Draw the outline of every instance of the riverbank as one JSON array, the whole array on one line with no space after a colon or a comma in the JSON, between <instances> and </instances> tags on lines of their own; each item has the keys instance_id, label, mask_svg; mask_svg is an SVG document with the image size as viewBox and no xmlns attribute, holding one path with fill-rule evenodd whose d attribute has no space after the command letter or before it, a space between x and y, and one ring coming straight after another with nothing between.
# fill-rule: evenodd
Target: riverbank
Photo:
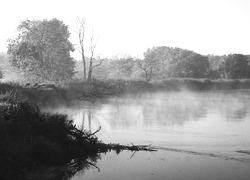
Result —
<instances>
[{"instance_id":1,"label":"riverbank","mask_svg":"<svg viewBox=\"0 0 250 180\"><path fill-rule=\"evenodd\" d=\"M104 144L95 135L101 128L94 132L79 130L73 123L73 121L68 119L67 115L55 114L50 114L41 112L39 107L35 104L16 98L15 94L9 93L4 94L0 94L0 179L22 179L30 172L41 171L41 169L48 169L54 167L60 167L61 174L65 172L61 170L69 171L73 175L76 171L85 166L95 166L96 160L100 157L100 153L106 153L107 151L114 150L117 152L124 150L137 151L149 151L154 150L147 147L141 146L124 146L117 144Z\"/></svg>"},{"instance_id":2,"label":"riverbank","mask_svg":"<svg viewBox=\"0 0 250 180\"><path fill-rule=\"evenodd\" d=\"M250 89L250 79L237 79L227 80L221 79L217 80L201 79L175 79L167 79L163 81L148 83L144 81L136 81L114 80L108 80L102 81L98 80L94 80L90 83L79 80L73 80L66 84L56 86L52 84L48 84L34 85L30 84L27 86L12 82L0 83L0 93L12 92L16 94L19 99L27 99L32 102L42 104L40 105L46 106L50 105L51 106L61 104L65 105L69 103L74 100L82 100L93 101L97 98L102 98L107 96L127 94L141 93L145 92L168 91L178 91L189 90L196 91L225 90L246 89Z\"/></svg>"}]
</instances>

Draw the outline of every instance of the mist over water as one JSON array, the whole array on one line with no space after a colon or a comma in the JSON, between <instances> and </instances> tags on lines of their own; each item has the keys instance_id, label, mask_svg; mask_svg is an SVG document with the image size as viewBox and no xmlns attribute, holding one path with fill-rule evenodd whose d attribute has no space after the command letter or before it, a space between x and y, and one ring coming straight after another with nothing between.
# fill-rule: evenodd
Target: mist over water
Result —
<instances>
[{"instance_id":1,"label":"mist over water","mask_svg":"<svg viewBox=\"0 0 250 180\"><path fill-rule=\"evenodd\" d=\"M57 109L54 111L68 113L78 127L92 131L102 127L97 136L106 143L112 142L124 144L147 145L151 145L160 149L153 154L139 152L132 156L131 152L123 152L117 156L111 152L106 155L100 160L99 165L101 172L92 171L88 171L82 176L86 176L90 179L100 179L104 176L115 179L166 179L162 177L168 177L172 179L190 179L194 178L213 179L218 179L218 177L229 179L237 179L238 176L242 179L248 179L250 174L247 169L250 167L250 130L250 92L246 90L239 90L235 91L199 92L182 91L178 92L147 93L138 95L126 95L122 97L114 97L101 101L97 102L65 109ZM120 174L124 174L124 178L117 178ZM125 167L125 166L134 167L131 169ZM200 172L195 172L197 167Z\"/></svg>"}]
</instances>

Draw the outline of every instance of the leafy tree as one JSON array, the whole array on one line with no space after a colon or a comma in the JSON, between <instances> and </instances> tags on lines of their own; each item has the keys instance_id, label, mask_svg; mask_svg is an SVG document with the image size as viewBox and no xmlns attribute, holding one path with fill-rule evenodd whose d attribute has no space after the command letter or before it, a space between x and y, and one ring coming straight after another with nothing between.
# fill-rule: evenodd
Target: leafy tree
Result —
<instances>
[{"instance_id":1,"label":"leafy tree","mask_svg":"<svg viewBox=\"0 0 250 180\"><path fill-rule=\"evenodd\" d=\"M4 62L5 57L4 56L3 54L0 54L0 79L3 78L3 74L2 65Z\"/></svg>"},{"instance_id":2,"label":"leafy tree","mask_svg":"<svg viewBox=\"0 0 250 180\"><path fill-rule=\"evenodd\" d=\"M110 72L112 77L114 78L121 79L129 79L133 78L136 72L135 65L135 61L132 57L128 57L126 58L115 59L111 61L110 62L111 72Z\"/></svg>"},{"instance_id":3,"label":"leafy tree","mask_svg":"<svg viewBox=\"0 0 250 180\"><path fill-rule=\"evenodd\" d=\"M138 66L143 72L145 76L146 81L147 83L150 82L151 79L153 78L155 70L154 67L154 65L148 61L138 60L137 59L137 64Z\"/></svg>"},{"instance_id":4,"label":"leafy tree","mask_svg":"<svg viewBox=\"0 0 250 180\"><path fill-rule=\"evenodd\" d=\"M196 53L192 53L186 58L180 62L177 66L176 71L175 73L178 74L179 77L194 78L205 78L207 75L209 68L209 62L207 57Z\"/></svg>"},{"instance_id":5,"label":"leafy tree","mask_svg":"<svg viewBox=\"0 0 250 180\"><path fill-rule=\"evenodd\" d=\"M170 47L162 46L160 47L154 47L150 49L146 49L148 50L144 53L144 59L143 63L141 63L139 67L145 72L146 77L150 78L150 79L154 77L154 78L163 79L169 76L170 64L171 60L170 53L171 49Z\"/></svg>"},{"instance_id":6,"label":"leafy tree","mask_svg":"<svg viewBox=\"0 0 250 180\"><path fill-rule=\"evenodd\" d=\"M228 79L229 78L235 79L236 78L245 78L249 77L249 73L248 58L247 56L240 54L230 54L226 56L224 56L222 57L220 65L220 72L224 75L222 76Z\"/></svg>"},{"instance_id":7,"label":"leafy tree","mask_svg":"<svg viewBox=\"0 0 250 180\"><path fill-rule=\"evenodd\" d=\"M188 63L184 61L189 60L190 60L189 57L193 57L191 56L195 53L192 51L179 48L171 48L169 54L170 52L170 62L168 74L169 77L174 77L174 78L178 77L182 77L186 75L183 74L188 74L185 71L185 67Z\"/></svg>"},{"instance_id":8,"label":"leafy tree","mask_svg":"<svg viewBox=\"0 0 250 180\"><path fill-rule=\"evenodd\" d=\"M0 68L0 79L3 78L3 72Z\"/></svg>"},{"instance_id":9,"label":"leafy tree","mask_svg":"<svg viewBox=\"0 0 250 180\"><path fill-rule=\"evenodd\" d=\"M220 64L222 56L214 55L208 55L207 58L208 56L208 60L210 65L209 69L212 71L216 71L217 70L220 68Z\"/></svg>"},{"instance_id":10,"label":"leafy tree","mask_svg":"<svg viewBox=\"0 0 250 180\"><path fill-rule=\"evenodd\" d=\"M223 57L216 55L207 55L209 63L209 68L207 76L207 78L212 79L217 79L221 78L221 74L219 68L220 70L220 66L221 58Z\"/></svg>"},{"instance_id":11,"label":"leafy tree","mask_svg":"<svg viewBox=\"0 0 250 180\"><path fill-rule=\"evenodd\" d=\"M74 51L73 45L69 41L70 34L67 26L63 22L56 19L49 20L45 20L31 21L29 20L23 21L18 27L19 36L15 39L9 40L8 48L8 52L11 56L10 60L12 65L16 67L28 75L32 75L38 78L54 81L64 81L69 79L73 77L74 73L74 69L75 63L73 59L69 53Z\"/></svg>"},{"instance_id":12,"label":"leafy tree","mask_svg":"<svg viewBox=\"0 0 250 180\"><path fill-rule=\"evenodd\" d=\"M138 68L142 70L145 76L146 82L149 82L153 77L157 75L157 71L159 67L160 59L161 58L158 58L157 48L153 47L155 48L150 49L146 49L148 50L144 53L144 59L142 60L136 60Z\"/></svg>"},{"instance_id":13,"label":"leafy tree","mask_svg":"<svg viewBox=\"0 0 250 180\"><path fill-rule=\"evenodd\" d=\"M138 61L140 62L139 67L140 68L144 71L147 82L148 81L154 77L154 78L163 79L170 77L180 77L193 76L197 76L198 72L194 70L196 61L200 63L199 58L193 51L185 50L186 49L168 47L164 46L159 46L161 47L154 47L150 49L147 50L144 54L144 61ZM197 65L200 66L201 64Z\"/></svg>"}]
</instances>

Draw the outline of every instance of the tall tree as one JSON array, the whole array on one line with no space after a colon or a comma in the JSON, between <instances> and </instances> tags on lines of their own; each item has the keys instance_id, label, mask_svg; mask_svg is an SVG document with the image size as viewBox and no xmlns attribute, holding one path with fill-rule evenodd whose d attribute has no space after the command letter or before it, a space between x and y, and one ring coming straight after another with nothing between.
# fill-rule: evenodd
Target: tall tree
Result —
<instances>
[{"instance_id":1,"label":"tall tree","mask_svg":"<svg viewBox=\"0 0 250 180\"><path fill-rule=\"evenodd\" d=\"M84 46L85 30L85 19L83 18L80 19L78 16L78 22L77 33L79 42L78 51L80 52L82 60L83 66L84 80L88 79L87 78L87 71L86 66L85 51Z\"/></svg>"},{"instance_id":2,"label":"tall tree","mask_svg":"<svg viewBox=\"0 0 250 180\"><path fill-rule=\"evenodd\" d=\"M5 59L5 55L0 53L0 79L4 77L3 76L2 64L4 64Z\"/></svg>"},{"instance_id":3,"label":"tall tree","mask_svg":"<svg viewBox=\"0 0 250 180\"><path fill-rule=\"evenodd\" d=\"M104 59L98 59L94 58L94 55L98 40L94 43L94 32L92 29L92 33L90 45L90 55L88 69L88 73L87 70L87 62L85 56L85 49L84 45L85 45L84 41L85 37L85 19L83 18L80 19L78 16L78 25L77 32L79 43L79 44L77 47L81 55L83 66L84 75L83 79L86 80L91 81L92 78L93 70L97 67L101 65ZM93 63L96 62L95 64Z\"/></svg>"},{"instance_id":4,"label":"tall tree","mask_svg":"<svg viewBox=\"0 0 250 180\"><path fill-rule=\"evenodd\" d=\"M207 56L203 56L199 54L195 53L192 53L181 62L177 65L176 72L174 73L178 74L178 77L197 78L204 78L206 77L209 70L209 63L208 58Z\"/></svg>"},{"instance_id":5,"label":"tall tree","mask_svg":"<svg viewBox=\"0 0 250 180\"><path fill-rule=\"evenodd\" d=\"M153 77L160 79L164 79L170 77L178 77L180 71L177 69L181 66L178 65L182 62L189 56L194 52L187 50L186 50L179 48L174 48L165 46L162 46L158 47L154 47L150 49L147 50L144 54L144 61L138 61L141 63L139 67L142 69L143 67L143 71L152 78Z\"/></svg>"},{"instance_id":6,"label":"tall tree","mask_svg":"<svg viewBox=\"0 0 250 180\"><path fill-rule=\"evenodd\" d=\"M249 73L248 58L246 55L238 54L230 54L226 56L223 56L221 60L220 69L223 74L225 78L233 78L231 79L240 78L247 78Z\"/></svg>"},{"instance_id":7,"label":"tall tree","mask_svg":"<svg viewBox=\"0 0 250 180\"><path fill-rule=\"evenodd\" d=\"M101 65L104 60L105 59L100 59L100 58L98 59L94 58L94 54L98 40L98 38L95 43L93 43L94 33L93 29L92 32L92 33L90 45L90 49L91 55L89 60L89 64L88 75L87 80L90 82L92 80L92 76L93 70L97 67Z\"/></svg>"},{"instance_id":8,"label":"tall tree","mask_svg":"<svg viewBox=\"0 0 250 180\"><path fill-rule=\"evenodd\" d=\"M136 72L135 67L135 60L131 57L122 57L124 58L114 59L111 61L110 62L110 66L112 77L119 79L130 79L134 76Z\"/></svg>"},{"instance_id":9,"label":"tall tree","mask_svg":"<svg viewBox=\"0 0 250 180\"><path fill-rule=\"evenodd\" d=\"M157 75L157 71L159 67L159 58L157 58L157 54L158 55L154 48L150 49L148 48L146 52L144 54L144 59L142 60L139 59L137 60L136 61L137 64L139 69L141 69L145 76L146 82L151 82L149 81L153 79L153 77Z\"/></svg>"},{"instance_id":10,"label":"tall tree","mask_svg":"<svg viewBox=\"0 0 250 180\"><path fill-rule=\"evenodd\" d=\"M74 51L73 45L69 41L70 34L67 26L63 22L56 19L49 20L43 19L45 20L32 21L28 20L24 21L18 26L18 30L19 34L17 38L9 40L8 47L8 54L11 54L10 60L12 64L23 72L29 75L33 75L39 78L47 80L58 81L64 81L69 79L73 77L74 73L74 67L75 63L73 59L69 53Z\"/></svg>"}]
</instances>

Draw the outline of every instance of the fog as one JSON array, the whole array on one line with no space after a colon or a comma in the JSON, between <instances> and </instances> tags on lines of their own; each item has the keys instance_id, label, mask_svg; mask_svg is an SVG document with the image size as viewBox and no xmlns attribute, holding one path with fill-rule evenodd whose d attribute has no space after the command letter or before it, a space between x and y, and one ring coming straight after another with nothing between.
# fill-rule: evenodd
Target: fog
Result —
<instances>
[{"instance_id":1,"label":"fog","mask_svg":"<svg viewBox=\"0 0 250 180\"><path fill-rule=\"evenodd\" d=\"M250 135L249 131L250 125L249 117L250 113L250 94L248 90L236 90L234 91L194 92L190 91L148 93L133 95L125 95L121 97L112 97L98 101L93 103L87 102L80 105L76 104L71 107L65 108L52 109L49 111L66 113L73 119L75 124L80 128L94 131L101 126L101 131L96 135L106 143L113 142L125 144L139 144L150 145L157 148L160 152L155 153L155 158L160 160L163 156L168 160L173 161L181 159L183 165L178 168L188 169L188 160L184 158L192 158L191 163L199 163L203 165L209 161L211 167L217 162L228 168L220 168L215 171L222 174L229 170L230 177L235 177L238 173L230 173L232 169L241 166L244 168L250 165L250 156L246 154L250 151L250 145L249 141ZM105 162L106 164L115 163L123 164L122 160L117 160L118 157L112 156L110 159L103 158L100 162L101 166ZM147 167L138 162L148 163L145 159L152 155L147 155L138 159L137 165L130 165L135 168L139 163L142 169L140 171L146 171ZM155 168L160 171L156 179L162 179L159 177L165 177L164 165L159 170L155 164ZM200 169L205 172L200 176L207 180L210 169ZM242 179L247 179L247 171L243 171ZM117 172L124 172L124 169L119 168ZM190 173L187 179L193 179ZM130 157L131 155L125 153L124 156ZM92 177L93 173L87 173ZM109 168L106 173L110 172ZM228 175L224 174L223 178ZM110 174L111 178L114 175ZM170 165L165 164L166 167ZM238 152L243 151L243 153Z\"/></svg>"}]
</instances>

